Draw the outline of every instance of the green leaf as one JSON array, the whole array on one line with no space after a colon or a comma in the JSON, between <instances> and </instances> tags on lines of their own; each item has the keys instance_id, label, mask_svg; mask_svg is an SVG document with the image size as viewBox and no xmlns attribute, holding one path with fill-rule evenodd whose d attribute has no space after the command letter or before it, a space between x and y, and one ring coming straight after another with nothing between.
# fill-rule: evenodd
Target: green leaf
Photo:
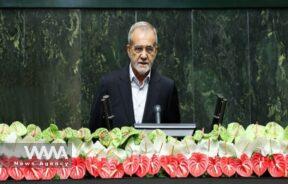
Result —
<instances>
[{"instance_id":1,"label":"green leaf","mask_svg":"<svg viewBox=\"0 0 288 184\"><path fill-rule=\"evenodd\" d=\"M251 124L246 128L245 135L246 136L251 140L253 140L259 137L265 137L265 127L261 125L257 124Z\"/></svg>"},{"instance_id":2,"label":"green leaf","mask_svg":"<svg viewBox=\"0 0 288 184\"><path fill-rule=\"evenodd\" d=\"M3 123L1 124L0 125L0 135L3 134L7 134L11 132L9 125Z\"/></svg>"},{"instance_id":3,"label":"green leaf","mask_svg":"<svg viewBox=\"0 0 288 184\"><path fill-rule=\"evenodd\" d=\"M162 167L157 174L157 177L162 178L164 178L168 177L168 176L164 169Z\"/></svg>"},{"instance_id":4,"label":"green leaf","mask_svg":"<svg viewBox=\"0 0 288 184\"><path fill-rule=\"evenodd\" d=\"M61 133L58 129L57 125L53 124L50 124L50 126L42 132L42 139L43 137L46 142L50 142L54 140L55 139L61 139L62 137L61 138Z\"/></svg>"},{"instance_id":5,"label":"green leaf","mask_svg":"<svg viewBox=\"0 0 288 184\"><path fill-rule=\"evenodd\" d=\"M14 131L19 137L22 136L26 135L27 131L26 127L20 122L18 121L14 121L16 122L13 122L10 126L11 131Z\"/></svg>"},{"instance_id":6,"label":"green leaf","mask_svg":"<svg viewBox=\"0 0 288 184\"><path fill-rule=\"evenodd\" d=\"M40 127L37 126L33 124L29 124L27 127L27 135L32 135L30 136L35 137L40 134L41 134L41 130Z\"/></svg>"},{"instance_id":7,"label":"green leaf","mask_svg":"<svg viewBox=\"0 0 288 184\"><path fill-rule=\"evenodd\" d=\"M283 139L287 141L288 141L288 127L287 125L284 131L284 133L283 136L284 134Z\"/></svg>"},{"instance_id":8,"label":"green leaf","mask_svg":"<svg viewBox=\"0 0 288 184\"><path fill-rule=\"evenodd\" d=\"M231 139L234 139L232 141L237 138L238 140L245 132L245 130L243 126L236 122L235 122L228 124L227 131L227 132L231 137Z\"/></svg>"},{"instance_id":9,"label":"green leaf","mask_svg":"<svg viewBox=\"0 0 288 184\"><path fill-rule=\"evenodd\" d=\"M99 129L95 130L96 131L92 133L92 138L99 139L99 137L101 133L101 132L105 131L109 131L105 128L97 128Z\"/></svg>"},{"instance_id":10,"label":"green leaf","mask_svg":"<svg viewBox=\"0 0 288 184\"><path fill-rule=\"evenodd\" d=\"M107 147L109 146L111 141L112 141L112 139L110 135L108 130L104 128L103 128L99 130L97 137L99 137L99 140L102 145L106 147Z\"/></svg>"},{"instance_id":11,"label":"green leaf","mask_svg":"<svg viewBox=\"0 0 288 184\"><path fill-rule=\"evenodd\" d=\"M234 137L230 134L229 133L225 127L221 126L219 128L220 136L223 141L231 143L234 139Z\"/></svg>"},{"instance_id":12,"label":"green leaf","mask_svg":"<svg viewBox=\"0 0 288 184\"><path fill-rule=\"evenodd\" d=\"M62 136L61 136L64 140L65 138L67 139L76 138L80 138L79 134L77 130L70 128L72 127L69 127L65 128L62 132Z\"/></svg>"},{"instance_id":13,"label":"green leaf","mask_svg":"<svg viewBox=\"0 0 288 184\"><path fill-rule=\"evenodd\" d=\"M180 141L175 138L171 136L167 136L167 143L176 144L180 143Z\"/></svg>"},{"instance_id":14,"label":"green leaf","mask_svg":"<svg viewBox=\"0 0 288 184\"><path fill-rule=\"evenodd\" d=\"M269 138L278 140L282 141L283 139L284 133L284 129L280 125L275 122L269 122L265 127L265 133L267 138Z\"/></svg>"},{"instance_id":15,"label":"green leaf","mask_svg":"<svg viewBox=\"0 0 288 184\"><path fill-rule=\"evenodd\" d=\"M136 139L135 137L131 137L127 142L127 144L125 146L125 150L130 152L131 153L136 154L140 154L141 150L140 152L140 145L135 143L135 139Z\"/></svg>"},{"instance_id":16,"label":"green leaf","mask_svg":"<svg viewBox=\"0 0 288 184\"><path fill-rule=\"evenodd\" d=\"M11 133L11 129L10 129L9 125L3 123L1 124L0 125L0 142L4 142L6 136Z\"/></svg>"},{"instance_id":17,"label":"green leaf","mask_svg":"<svg viewBox=\"0 0 288 184\"><path fill-rule=\"evenodd\" d=\"M50 124L50 130L52 134L56 134L58 132L58 128L57 125L53 124Z\"/></svg>"},{"instance_id":18,"label":"green leaf","mask_svg":"<svg viewBox=\"0 0 288 184\"><path fill-rule=\"evenodd\" d=\"M80 138L85 140L83 141L89 141L93 138L92 137L90 129L86 128L82 128L78 130L79 139Z\"/></svg>"},{"instance_id":19,"label":"green leaf","mask_svg":"<svg viewBox=\"0 0 288 184\"><path fill-rule=\"evenodd\" d=\"M152 142L153 143L156 138L159 137L166 137L165 131L164 133L163 131L159 129L156 129L148 133L148 137Z\"/></svg>"},{"instance_id":20,"label":"green leaf","mask_svg":"<svg viewBox=\"0 0 288 184\"><path fill-rule=\"evenodd\" d=\"M116 128L112 129L109 133L112 140L110 144L110 146L114 146L112 147L117 148L121 145L123 137L122 134L121 130L119 128Z\"/></svg>"},{"instance_id":21,"label":"green leaf","mask_svg":"<svg viewBox=\"0 0 288 184\"><path fill-rule=\"evenodd\" d=\"M219 129L219 125L215 124L213 127L213 129L208 135L209 139L214 140L214 141L218 140L220 134L219 131L220 133Z\"/></svg>"},{"instance_id":22,"label":"green leaf","mask_svg":"<svg viewBox=\"0 0 288 184\"><path fill-rule=\"evenodd\" d=\"M196 130L193 137L195 141L198 141L199 142L202 138L204 134L202 130Z\"/></svg>"},{"instance_id":23,"label":"green leaf","mask_svg":"<svg viewBox=\"0 0 288 184\"><path fill-rule=\"evenodd\" d=\"M67 142L65 140L59 138L55 139L52 143L60 143L65 144Z\"/></svg>"},{"instance_id":24,"label":"green leaf","mask_svg":"<svg viewBox=\"0 0 288 184\"><path fill-rule=\"evenodd\" d=\"M27 134L21 141L21 143L35 143L36 142L35 137L31 136L33 135Z\"/></svg>"},{"instance_id":25,"label":"green leaf","mask_svg":"<svg viewBox=\"0 0 288 184\"><path fill-rule=\"evenodd\" d=\"M135 136L133 137L135 138L134 141L136 145L139 145L145 136L146 135L144 131L140 131L139 134L138 134Z\"/></svg>"},{"instance_id":26,"label":"green leaf","mask_svg":"<svg viewBox=\"0 0 288 184\"><path fill-rule=\"evenodd\" d=\"M35 136L35 140L38 141L42 139L46 140L44 141L46 142L50 142L48 141L43 138L43 132L42 132L40 133L39 134Z\"/></svg>"},{"instance_id":27,"label":"green leaf","mask_svg":"<svg viewBox=\"0 0 288 184\"><path fill-rule=\"evenodd\" d=\"M140 132L134 128L132 127L127 127L125 126L121 128L121 133L122 135L121 146L124 147L126 146L124 144L128 142L126 141L128 141L130 137L134 136L138 136Z\"/></svg>"}]
</instances>

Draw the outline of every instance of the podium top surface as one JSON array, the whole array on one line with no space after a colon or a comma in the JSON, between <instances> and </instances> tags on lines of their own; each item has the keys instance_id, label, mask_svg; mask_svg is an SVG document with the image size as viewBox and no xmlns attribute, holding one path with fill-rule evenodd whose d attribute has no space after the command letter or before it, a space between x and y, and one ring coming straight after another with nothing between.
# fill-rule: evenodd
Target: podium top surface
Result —
<instances>
[{"instance_id":1,"label":"podium top surface","mask_svg":"<svg viewBox=\"0 0 288 184\"><path fill-rule=\"evenodd\" d=\"M194 123L163 123L159 124L153 123L143 123L139 124L134 124L135 129L136 128L143 129L194 129L196 128L196 124Z\"/></svg>"}]
</instances>

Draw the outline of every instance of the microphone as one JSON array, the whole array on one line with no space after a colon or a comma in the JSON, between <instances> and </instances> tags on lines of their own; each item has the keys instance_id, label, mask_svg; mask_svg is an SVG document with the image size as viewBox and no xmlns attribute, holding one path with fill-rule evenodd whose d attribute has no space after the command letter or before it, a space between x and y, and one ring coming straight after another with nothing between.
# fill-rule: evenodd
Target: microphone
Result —
<instances>
[{"instance_id":1,"label":"microphone","mask_svg":"<svg viewBox=\"0 0 288 184\"><path fill-rule=\"evenodd\" d=\"M161 106L159 105L155 105L154 108L155 114L155 118L156 124L160 124L161 122Z\"/></svg>"}]
</instances>

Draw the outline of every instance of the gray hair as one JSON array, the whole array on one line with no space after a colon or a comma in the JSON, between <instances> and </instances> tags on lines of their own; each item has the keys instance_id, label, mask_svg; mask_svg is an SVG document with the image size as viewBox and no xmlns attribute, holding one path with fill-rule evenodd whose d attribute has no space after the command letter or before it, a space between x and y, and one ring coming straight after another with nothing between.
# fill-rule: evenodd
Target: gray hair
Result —
<instances>
[{"instance_id":1,"label":"gray hair","mask_svg":"<svg viewBox=\"0 0 288 184\"><path fill-rule=\"evenodd\" d=\"M141 22L137 22L132 25L129 31L128 36L128 41L129 45L131 42L131 38L132 34L135 30L135 29L140 28L144 30L150 29L154 32L156 40L156 44L158 44L158 38L156 28L149 23L144 21L139 21Z\"/></svg>"}]
</instances>

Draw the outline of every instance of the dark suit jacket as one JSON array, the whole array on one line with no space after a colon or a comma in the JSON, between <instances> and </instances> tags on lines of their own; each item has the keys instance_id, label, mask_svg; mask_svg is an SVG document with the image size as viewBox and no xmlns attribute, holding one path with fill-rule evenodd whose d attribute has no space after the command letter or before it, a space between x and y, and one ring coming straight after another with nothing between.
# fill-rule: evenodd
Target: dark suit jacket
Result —
<instances>
[{"instance_id":1,"label":"dark suit jacket","mask_svg":"<svg viewBox=\"0 0 288 184\"><path fill-rule=\"evenodd\" d=\"M132 96L131 84L129 74L129 66L125 67L120 70L112 72L109 74L102 77L100 81L100 87L97 92L94 98L91 110L90 120L89 125L91 131L93 131L100 127L105 127L104 123L101 120L102 113L101 102L101 98L106 94L110 96L110 103L111 113L116 116L113 120L113 127L132 126L135 124ZM176 123L180 122L180 118L178 98L177 90L175 86L174 81L166 77L162 76L156 71L152 68L149 84L143 118L142 123L154 123L155 121L154 106L158 104L161 106L161 122L166 123Z\"/></svg>"}]
</instances>

